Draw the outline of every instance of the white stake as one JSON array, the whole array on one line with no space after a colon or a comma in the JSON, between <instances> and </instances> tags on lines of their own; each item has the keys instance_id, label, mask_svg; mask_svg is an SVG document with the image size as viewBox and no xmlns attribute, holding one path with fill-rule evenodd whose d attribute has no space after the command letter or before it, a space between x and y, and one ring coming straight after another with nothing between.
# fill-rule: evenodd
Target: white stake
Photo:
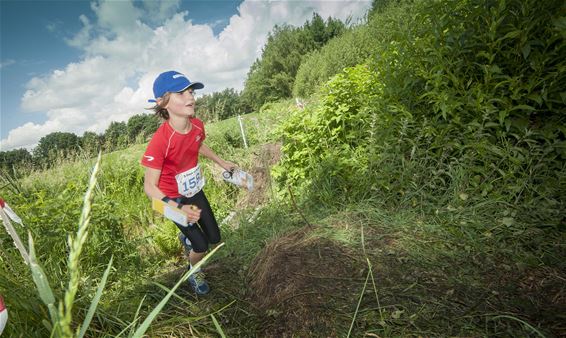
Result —
<instances>
[{"instance_id":1,"label":"white stake","mask_svg":"<svg viewBox=\"0 0 566 338\"><path fill-rule=\"evenodd\" d=\"M244 131L242 120L240 115L238 115L238 119L240 127L241 132L243 139L246 150L248 147Z\"/></svg>"},{"instance_id":2,"label":"white stake","mask_svg":"<svg viewBox=\"0 0 566 338\"><path fill-rule=\"evenodd\" d=\"M10 220L6 214L4 208L0 208L0 218L1 218L8 233L12 238L16 247L20 252L23 258L26 265L29 265L29 255L24 246L21 240L10 221Z\"/></svg>"}]
</instances>

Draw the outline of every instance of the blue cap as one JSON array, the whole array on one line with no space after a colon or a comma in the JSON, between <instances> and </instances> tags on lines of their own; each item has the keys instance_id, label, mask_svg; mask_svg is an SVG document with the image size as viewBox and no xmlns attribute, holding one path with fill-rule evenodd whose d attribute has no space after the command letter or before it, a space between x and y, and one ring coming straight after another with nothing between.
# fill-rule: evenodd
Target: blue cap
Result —
<instances>
[{"instance_id":1,"label":"blue cap","mask_svg":"<svg viewBox=\"0 0 566 338\"><path fill-rule=\"evenodd\" d=\"M164 96L168 92L180 92L190 87L197 89L201 89L205 86L200 82L192 82L184 75L178 72L174 71L168 71L160 74L155 80L153 86L153 90L155 99L147 100L150 102L156 102L156 99Z\"/></svg>"}]
</instances>

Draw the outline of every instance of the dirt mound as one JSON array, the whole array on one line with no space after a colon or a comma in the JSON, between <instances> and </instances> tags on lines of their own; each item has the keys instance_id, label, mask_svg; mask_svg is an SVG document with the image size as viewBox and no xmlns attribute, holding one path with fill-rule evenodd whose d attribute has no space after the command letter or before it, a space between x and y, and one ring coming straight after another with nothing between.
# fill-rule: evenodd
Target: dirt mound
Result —
<instances>
[{"instance_id":1,"label":"dirt mound","mask_svg":"<svg viewBox=\"0 0 566 338\"><path fill-rule=\"evenodd\" d=\"M264 322L262 336L277 337L304 336L337 336L336 317L339 313L350 313L353 300L359 292L360 282L364 269L363 264L353 259L347 249L327 239L310 236L310 228L303 228L271 242L261 251L253 262L248 273L250 300L260 312Z\"/></svg>"},{"instance_id":2,"label":"dirt mound","mask_svg":"<svg viewBox=\"0 0 566 338\"><path fill-rule=\"evenodd\" d=\"M279 162L281 155L281 143L264 144L257 150L253 154L252 160L253 166L250 167L244 166L245 170L254 177L254 189L250 192L244 189L240 189L240 194L235 209L240 210L261 206L268 201L271 195L272 182L270 172L272 167ZM211 163L207 167L212 173L211 177L214 181L223 182L222 173L225 170L218 165Z\"/></svg>"},{"instance_id":3,"label":"dirt mound","mask_svg":"<svg viewBox=\"0 0 566 338\"><path fill-rule=\"evenodd\" d=\"M254 188L253 192L245 193L245 195L241 197L236 206L236 209L243 209L247 207L255 207L263 204L269 200L271 193L271 178L270 171L272 166L279 162L281 155L281 143L275 143L273 144L266 144L259 149L254 155L253 162L255 166L250 169L249 172L254 178Z\"/></svg>"}]
</instances>

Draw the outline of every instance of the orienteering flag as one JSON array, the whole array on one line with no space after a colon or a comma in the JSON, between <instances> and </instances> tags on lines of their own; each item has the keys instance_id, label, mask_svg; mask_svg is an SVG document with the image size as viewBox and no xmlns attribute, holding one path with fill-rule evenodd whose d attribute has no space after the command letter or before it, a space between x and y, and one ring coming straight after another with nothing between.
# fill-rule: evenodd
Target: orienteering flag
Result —
<instances>
[{"instance_id":1,"label":"orienteering flag","mask_svg":"<svg viewBox=\"0 0 566 338\"><path fill-rule=\"evenodd\" d=\"M0 199L0 208L2 208L8 217L13 221L20 224L21 225L23 225L21 218L18 216L16 214L5 201L1 198Z\"/></svg>"},{"instance_id":2,"label":"orienteering flag","mask_svg":"<svg viewBox=\"0 0 566 338\"><path fill-rule=\"evenodd\" d=\"M1 295L0 296L0 335L1 335L5 327L6 323L8 319L8 312L3 301L3 299Z\"/></svg>"}]
</instances>

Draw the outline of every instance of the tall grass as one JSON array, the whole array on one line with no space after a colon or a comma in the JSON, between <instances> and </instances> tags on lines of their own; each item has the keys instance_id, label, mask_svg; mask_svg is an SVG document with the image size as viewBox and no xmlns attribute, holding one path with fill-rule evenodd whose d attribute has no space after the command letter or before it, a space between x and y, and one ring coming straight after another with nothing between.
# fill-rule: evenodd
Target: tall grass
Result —
<instances>
[{"instance_id":1,"label":"tall grass","mask_svg":"<svg viewBox=\"0 0 566 338\"><path fill-rule=\"evenodd\" d=\"M81 269L80 265L81 255L88 238L91 221L91 210L94 197L94 191L97 184L97 175L101 160L100 153L91 173L87 190L84 196L81 215L75 237L69 235L68 240L69 252L67 260L68 282L62 298L57 304L57 299L46 274L37 256L32 234L28 234L29 242L29 255L26 251L24 257L29 257L26 261L29 266L39 297L49 311L50 323L45 320L42 321L45 328L55 337L82 337L86 334L101 298L112 267L113 257L111 257L93 298L89 305L88 312L84 318L82 325L74 328L73 324L77 321L73 317L73 308L76 304L76 296L81 287ZM175 291L196 270L194 269L185 274L167 294L133 333L130 337L142 337L149 328L151 323L162 310ZM220 245L209 253L197 264L196 269L204 264L222 245ZM20 241L19 235L14 232L9 232L16 243ZM3 221L8 223L7 225L11 226L7 217L2 217Z\"/></svg>"},{"instance_id":2,"label":"tall grass","mask_svg":"<svg viewBox=\"0 0 566 338\"><path fill-rule=\"evenodd\" d=\"M46 303L38 302L36 287L27 267L5 232L0 232L0 245L7 250L0 251L0 292L5 296L10 312L10 321L6 334L24 334L30 337L42 337L55 330L52 317L63 322L57 330L61 336L65 326L65 334L83 335L100 334L116 335L129 325L135 312L142 318L150 313L152 304L162 298L162 290L152 290L148 278L162 274L178 258L179 244L176 238L177 230L175 226L154 214L143 191L143 168L138 164L146 145L135 145L126 150L102 155L94 184L91 180L91 169L96 163L95 159L82 158L76 161L65 161L44 172L37 171L20 180L14 180L0 189L3 196L23 219L34 241L35 258L42 268L45 282L49 279L53 298L47 297L48 303L53 303L54 316L49 316ZM270 110L261 115L251 114L243 117L250 148L246 150L243 145L226 143L225 135L234 131L239 138L239 127L235 119L223 121L215 125L207 125L207 144L223 157L238 163L244 168L251 168L253 153L273 137L264 125L281 118L277 110ZM222 181L212 179L214 167L211 162L205 162L207 181L206 192L214 206L217 218L221 219L232 210L241 192ZM215 330L210 316L198 317L194 322L202 331ZM88 210L88 217L86 211L84 187L91 185ZM146 290L150 297L142 304L140 290ZM90 326L78 325L83 317ZM93 310L91 299L98 299ZM77 218L82 225L77 229ZM105 284L104 292L98 287ZM178 318L187 318L185 313Z\"/></svg>"}]
</instances>

